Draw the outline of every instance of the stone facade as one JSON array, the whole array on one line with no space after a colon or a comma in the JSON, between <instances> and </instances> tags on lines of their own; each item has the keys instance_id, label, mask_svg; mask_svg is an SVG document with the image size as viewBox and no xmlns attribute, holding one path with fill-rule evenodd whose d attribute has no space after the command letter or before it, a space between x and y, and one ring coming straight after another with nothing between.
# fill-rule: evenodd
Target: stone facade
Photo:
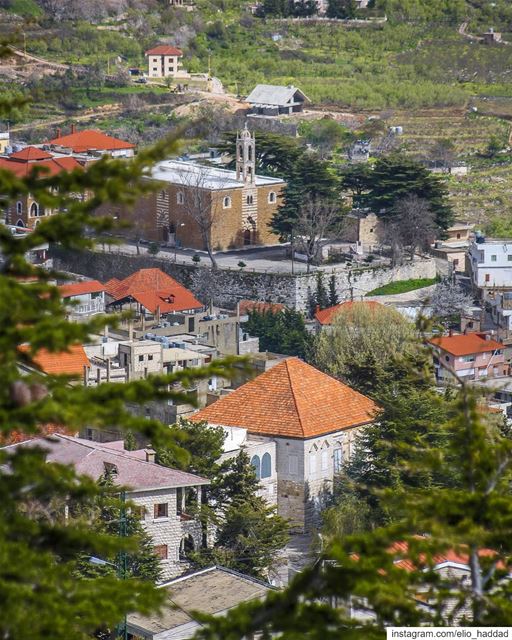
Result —
<instances>
[{"instance_id":1,"label":"stone facade","mask_svg":"<svg viewBox=\"0 0 512 640\"><path fill-rule=\"evenodd\" d=\"M357 212L352 212L345 217L343 235L342 239L347 242L361 243L365 250L372 251L381 245L384 237L384 223L373 213L361 214Z\"/></svg>"},{"instance_id":2,"label":"stone facade","mask_svg":"<svg viewBox=\"0 0 512 640\"><path fill-rule=\"evenodd\" d=\"M31 194L19 197L16 202L11 201L6 211L6 222L7 224L28 229L34 229L41 220L56 213L56 210L45 208L36 201Z\"/></svg>"}]
</instances>

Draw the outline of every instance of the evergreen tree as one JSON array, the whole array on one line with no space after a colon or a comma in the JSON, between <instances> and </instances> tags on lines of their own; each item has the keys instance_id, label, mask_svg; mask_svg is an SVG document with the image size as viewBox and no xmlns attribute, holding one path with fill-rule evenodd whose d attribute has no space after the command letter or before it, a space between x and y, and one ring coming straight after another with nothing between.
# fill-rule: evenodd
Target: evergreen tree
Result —
<instances>
[{"instance_id":1,"label":"evergreen tree","mask_svg":"<svg viewBox=\"0 0 512 640\"><path fill-rule=\"evenodd\" d=\"M351 19L355 17L357 12L357 3L353 0L328 0L328 4L326 13L327 17L331 18L342 19Z\"/></svg>"},{"instance_id":2,"label":"evergreen tree","mask_svg":"<svg viewBox=\"0 0 512 640\"><path fill-rule=\"evenodd\" d=\"M260 350L287 355L293 355L305 359L308 355L311 342L311 336L306 327L304 317L300 312L286 308L283 312L264 311L260 313L256 310L250 312L248 320L243 326L248 333L259 338Z\"/></svg>"},{"instance_id":3,"label":"evergreen tree","mask_svg":"<svg viewBox=\"0 0 512 640\"><path fill-rule=\"evenodd\" d=\"M326 309L329 305L329 296L324 284L323 275L322 271L318 271L316 275L316 284L315 307L321 309Z\"/></svg>"},{"instance_id":4,"label":"evergreen tree","mask_svg":"<svg viewBox=\"0 0 512 640\"><path fill-rule=\"evenodd\" d=\"M328 293L329 301L329 306L335 306L339 304L339 299L336 288L336 279L334 274L332 274L329 279L329 289Z\"/></svg>"},{"instance_id":5,"label":"evergreen tree","mask_svg":"<svg viewBox=\"0 0 512 640\"><path fill-rule=\"evenodd\" d=\"M127 451L133 451L137 449L138 448L135 436L134 436L133 432L130 431L126 433L124 441L124 449Z\"/></svg>"}]
</instances>

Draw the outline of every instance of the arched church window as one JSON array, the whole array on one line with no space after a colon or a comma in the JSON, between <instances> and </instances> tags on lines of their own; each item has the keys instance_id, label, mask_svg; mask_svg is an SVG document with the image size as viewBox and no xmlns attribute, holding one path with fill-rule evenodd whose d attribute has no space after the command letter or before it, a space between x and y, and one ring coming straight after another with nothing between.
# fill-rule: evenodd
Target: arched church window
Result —
<instances>
[{"instance_id":1,"label":"arched church window","mask_svg":"<svg viewBox=\"0 0 512 640\"><path fill-rule=\"evenodd\" d=\"M270 454L268 452L264 453L264 454L262 458L261 467L261 478L267 478L271 476L272 475L271 466L271 458Z\"/></svg>"},{"instance_id":2,"label":"arched church window","mask_svg":"<svg viewBox=\"0 0 512 640\"><path fill-rule=\"evenodd\" d=\"M226 208L231 208L232 203L231 198L230 196L225 196L223 200L223 207Z\"/></svg>"},{"instance_id":3,"label":"arched church window","mask_svg":"<svg viewBox=\"0 0 512 640\"><path fill-rule=\"evenodd\" d=\"M251 463L254 468L256 476L256 477L259 481L261 477L261 464L260 459L258 455L254 455L251 460Z\"/></svg>"}]
</instances>

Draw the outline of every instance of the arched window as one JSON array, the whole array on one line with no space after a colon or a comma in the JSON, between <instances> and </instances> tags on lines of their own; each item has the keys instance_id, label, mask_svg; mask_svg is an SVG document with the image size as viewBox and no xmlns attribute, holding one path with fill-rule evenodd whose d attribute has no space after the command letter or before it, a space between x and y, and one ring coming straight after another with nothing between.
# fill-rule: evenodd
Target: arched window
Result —
<instances>
[{"instance_id":1,"label":"arched window","mask_svg":"<svg viewBox=\"0 0 512 640\"><path fill-rule=\"evenodd\" d=\"M184 204L184 193L180 191L177 193L176 199L177 197L177 204L182 205Z\"/></svg>"},{"instance_id":2,"label":"arched window","mask_svg":"<svg viewBox=\"0 0 512 640\"><path fill-rule=\"evenodd\" d=\"M162 190L159 195L159 196L161 200L165 200L166 199L166 195L167 195L165 190Z\"/></svg>"},{"instance_id":3,"label":"arched window","mask_svg":"<svg viewBox=\"0 0 512 640\"><path fill-rule=\"evenodd\" d=\"M30 216L35 217L37 217L39 214L39 208L38 204L34 202L31 206L30 209Z\"/></svg>"},{"instance_id":4,"label":"arched window","mask_svg":"<svg viewBox=\"0 0 512 640\"><path fill-rule=\"evenodd\" d=\"M18 219L17 224L16 222L16 227L25 228L25 224L23 220L22 219Z\"/></svg>"},{"instance_id":5,"label":"arched window","mask_svg":"<svg viewBox=\"0 0 512 640\"><path fill-rule=\"evenodd\" d=\"M276 193L272 191L268 193L268 202L271 203L275 203L276 201Z\"/></svg>"},{"instance_id":6,"label":"arched window","mask_svg":"<svg viewBox=\"0 0 512 640\"><path fill-rule=\"evenodd\" d=\"M261 477L261 468L260 459L258 455L254 455L251 460L251 463L254 468L256 476L256 477L259 481Z\"/></svg>"},{"instance_id":7,"label":"arched window","mask_svg":"<svg viewBox=\"0 0 512 640\"><path fill-rule=\"evenodd\" d=\"M249 146L248 149L248 160L251 161L252 161L252 146Z\"/></svg>"},{"instance_id":8,"label":"arched window","mask_svg":"<svg viewBox=\"0 0 512 640\"><path fill-rule=\"evenodd\" d=\"M239 159L242 160L243 160L243 146L241 145L239 145Z\"/></svg>"},{"instance_id":9,"label":"arched window","mask_svg":"<svg viewBox=\"0 0 512 640\"><path fill-rule=\"evenodd\" d=\"M16 205L16 209L17 215L21 215L23 211L23 206L21 201L18 201Z\"/></svg>"},{"instance_id":10,"label":"arched window","mask_svg":"<svg viewBox=\"0 0 512 640\"><path fill-rule=\"evenodd\" d=\"M254 199L252 195L248 195L246 200L248 205L252 205L254 201Z\"/></svg>"},{"instance_id":11,"label":"arched window","mask_svg":"<svg viewBox=\"0 0 512 640\"><path fill-rule=\"evenodd\" d=\"M231 202L231 197L227 196L225 196L223 200L223 208L231 208L232 200Z\"/></svg>"},{"instance_id":12,"label":"arched window","mask_svg":"<svg viewBox=\"0 0 512 640\"><path fill-rule=\"evenodd\" d=\"M267 452L262 456L261 471L261 478L267 478L271 476L272 475L271 466L271 458L270 454Z\"/></svg>"}]
</instances>

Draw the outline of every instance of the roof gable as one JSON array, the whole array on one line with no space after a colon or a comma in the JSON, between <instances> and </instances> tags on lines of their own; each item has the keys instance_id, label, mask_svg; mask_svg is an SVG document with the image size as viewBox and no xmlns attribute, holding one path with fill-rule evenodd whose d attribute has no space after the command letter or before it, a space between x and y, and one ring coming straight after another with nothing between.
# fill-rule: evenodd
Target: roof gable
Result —
<instances>
[{"instance_id":1,"label":"roof gable","mask_svg":"<svg viewBox=\"0 0 512 640\"><path fill-rule=\"evenodd\" d=\"M146 51L145 54L146 56L151 55L160 55L179 56L177 57L183 56L183 52L179 49L175 47L168 45L159 45Z\"/></svg>"},{"instance_id":2,"label":"roof gable","mask_svg":"<svg viewBox=\"0 0 512 640\"><path fill-rule=\"evenodd\" d=\"M284 106L293 101L296 95L300 100L310 102L309 98L299 89L293 86L270 85L264 84L258 84L246 98L246 102L254 104L277 105Z\"/></svg>"},{"instance_id":3,"label":"roof gable","mask_svg":"<svg viewBox=\"0 0 512 640\"><path fill-rule=\"evenodd\" d=\"M103 292L107 288L97 280L90 280L88 281L84 281L64 284L59 287L59 291L62 298L67 298L75 296Z\"/></svg>"},{"instance_id":4,"label":"roof gable","mask_svg":"<svg viewBox=\"0 0 512 640\"><path fill-rule=\"evenodd\" d=\"M246 428L250 433L273 436L306 439L346 429L371 422L378 410L377 405L371 400L344 384L296 358L288 358L216 402L195 414L194 419L221 425Z\"/></svg>"},{"instance_id":5,"label":"roof gable","mask_svg":"<svg viewBox=\"0 0 512 640\"><path fill-rule=\"evenodd\" d=\"M110 151L126 149L134 149L136 145L108 135L98 130L93 130L89 129L80 131L67 135L58 137L50 140L49 144L70 149L76 153L91 151Z\"/></svg>"},{"instance_id":6,"label":"roof gable","mask_svg":"<svg viewBox=\"0 0 512 640\"><path fill-rule=\"evenodd\" d=\"M32 146L28 146L21 150L10 154L9 159L12 160L28 162L31 161L52 159L52 155L42 149Z\"/></svg>"}]
</instances>

